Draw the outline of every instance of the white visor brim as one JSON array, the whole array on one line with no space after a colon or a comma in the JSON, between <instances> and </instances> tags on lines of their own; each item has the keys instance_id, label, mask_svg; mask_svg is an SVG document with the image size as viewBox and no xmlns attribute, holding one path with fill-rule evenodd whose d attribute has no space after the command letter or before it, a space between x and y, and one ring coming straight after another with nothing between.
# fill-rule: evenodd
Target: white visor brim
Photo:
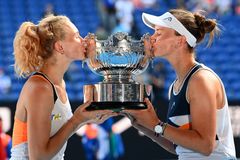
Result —
<instances>
[{"instance_id":1,"label":"white visor brim","mask_svg":"<svg viewBox=\"0 0 240 160\"><path fill-rule=\"evenodd\" d=\"M160 16L159 16L152 15L145 13L142 14L142 19L144 23L144 24L153 29L155 29L155 26L160 26L169 28L173 29L181 35L185 36L186 38L187 43L192 47L195 47L196 45L196 38L185 28L181 22L170 13L168 12L167 12Z\"/></svg>"}]
</instances>

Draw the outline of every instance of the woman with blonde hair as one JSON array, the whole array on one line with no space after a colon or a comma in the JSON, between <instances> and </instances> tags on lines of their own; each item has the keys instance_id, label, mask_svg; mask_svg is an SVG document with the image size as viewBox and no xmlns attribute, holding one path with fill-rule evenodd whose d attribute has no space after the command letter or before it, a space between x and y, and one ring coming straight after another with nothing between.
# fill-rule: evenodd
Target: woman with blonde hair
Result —
<instances>
[{"instance_id":1,"label":"woman with blonde hair","mask_svg":"<svg viewBox=\"0 0 240 160\"><path fill-rule=\"evenodd\" d=\"M65 81L63 79L64 74L67 70L71 62L78 60L85 60L87 52L94 52L94 41L83 39L75 25L65 16L55 16L51 15L41 20L37 25L30 22L24 22L20 27L16 34L14 41L15 71L21 77L29 77L23 87L18 100L16 108L13 136L12 160L25 160L29 159L38 160L42 159L45 160L49 159L58 160L62 160L64 156L64 152L66 148L68 138L80 127L87 123L101 123L114 114L110 111L93 111L89 112L84 109L89 106L90 102L87 102L78 107L73 114L66 91Z\"/></svg>"},{"instance_id":2,"label":"woman with blonde hair","mask_svg":"<svg viewBox=\"0 0 240 160\"><path fill-rule=\"evenodd\" d=\"M209 32L209 41L208 45L210 45L214 37L214 34L219 32L218 26L216 20L207 18L203 15L199 13L192 13L188 11L179 9L173 9L160 16L143 13L142 17L144 23L155 31L151 38L151 43L145 45L151 48L154 57L160 57L166 59L172 66L176 73L176 79L169 88L169 106L166 124L158 118L150 101L145 99L149 109L143 110L127 110L122 113L130 118L134 127L143 132L157 143L170 152L178 155L178 158L182 160L224 160L236 158L233 137L226 93L221 79L209 68L204 65L197 62L195 58L195 48Z\"/></svg>"}]
</instances>

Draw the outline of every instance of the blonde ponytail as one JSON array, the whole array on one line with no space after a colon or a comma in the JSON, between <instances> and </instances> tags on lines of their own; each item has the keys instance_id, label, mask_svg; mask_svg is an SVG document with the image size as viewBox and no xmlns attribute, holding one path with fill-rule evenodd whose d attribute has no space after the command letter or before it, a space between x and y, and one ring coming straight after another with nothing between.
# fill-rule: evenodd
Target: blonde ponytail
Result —
<instances>
[{"instance_id":1,"label":"blonde ponytail","mask_svg":"<svg viewBox=\"0 0 240 160\"><path fill-rule=\"evenodd\" d=\"M14 53L15 63L14 65L15 71L20 77L24 77L29 76L32 72L36 71L40 68L43 63L43 59L39 56L40 44L40 39L37 32L39 27L30 22L24 22L20 27L16 34L14 41Z\"/></svg>"}]
</instances>

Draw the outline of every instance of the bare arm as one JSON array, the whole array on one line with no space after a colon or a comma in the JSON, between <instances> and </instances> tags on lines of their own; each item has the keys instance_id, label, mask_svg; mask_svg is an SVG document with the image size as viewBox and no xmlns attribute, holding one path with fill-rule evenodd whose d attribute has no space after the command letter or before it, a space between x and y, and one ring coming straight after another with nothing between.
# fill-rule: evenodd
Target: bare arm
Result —
<instances>
[{"instance_id":1,"label":"bare arm","mask_svg":"<svg viewBox=\"0 0 240 160\"><path fill-rule=\"evenodd\" d=\"M158 137L155 136L153 131L146 128L138 124L134 124L133 127L142 132L148 137L151 139L163 148L169 152L173 154L176 154L175 150L174 145L171 141L168 140L163 137L160 136Z\"/></svg>"},{"instance_id":2,"label":"bare arm","mask_svg":"<svg viewBox=\"0 0 240 160\"><path fill-rule=\"evenodd\" d=\"M60 150L67 140L76 130L76 129L89 122L98 123L102 122L109 117L109 111L95 112L88 112L84 109L91 103L88 102L78 107L74 113L73 117L62 126L62 127L54 136L50 137L51 123L51 118L50 120L52 110L54 105L53 94L52 86L47 82L34 78L29 82L27 92L26 90L24 103L27 110L28 138L29 151L29 155L30 159L39 160L44 159L42 160L51 159ZM96 113L103 115L99 118L97 118Z\"/></svg>"},{"instance_id":3,"label":"bare arm","mask_svg":"<svg viewBox=\"0 0 240 160\"><path fill-rule=\"evenodd\" d=\"M208 71L199 71L192 79L189 83L188 95L189 99L192 122L191 126L191 130L184 130L170 126L167 127L165 131L165 137L169 140L173 142L182 146L203 154L208 156L213 151L215 143L216 131L216 110L220 100L217 100L217 92L221 92L221 86L219 82L213 74Z\"/></svg>"},{"instance_id":4,"label":"bare arm","mask_svg":"<svg viewBox=\"0 0 240 160\"><path fill-rule=\"evenodd\" d=\"M148 137L158 144L163 148L166 150L171 153L176 154L175 150L174 145L171 141L168 140L163 137L160 136L156 137L153 130L147 128L138 123L137 122L136 118L135 118L131 115L127 113L124 111L123 110L120 114L129 118L133 127L139 131L143 133Z\"/></svg>"},{"instance_id":5,"label":"bare arm","mask_svg":"<svg viewBox=\"0 0 240 160\"><path fill-rule=\"evenodd\" d=\"M167 125L164 134L164 138L173 143L206 155L209 155L213 151L215 143L216 131L216 110L219 105L219 101L222 101L221 98L217 98L218 93L221 92L221 86L217 78L213 74L208 71L198 71L194 76L189 83L188 92L189 101L190 105L191 115L192 122L190 130L186 130ZM152 104L147 100L148 109L144 110L129 110L125 112L133 116L136 120L138 124L140 124L151 131L153 131L155 125L159 124L159 120L154 111Z\"/></svg>"},{"instance_id":6,"label":"bare arm","mask_svg":"<svg viewBox=\"0 0 240 160\"><path fill-rule=\"evenodd\" d=\"M31 78L28 85L27 89L24 103L27 110L28 138L29 151L29 155L30 159L50 159L59 151L73 131L74 131L74 127L69 120L60 130L57 134L50 139L51 121L50 116L51 118L51 113L54 105L53 90L50 84L44 81L37 78Z\"/></svg>"}]
</instances>

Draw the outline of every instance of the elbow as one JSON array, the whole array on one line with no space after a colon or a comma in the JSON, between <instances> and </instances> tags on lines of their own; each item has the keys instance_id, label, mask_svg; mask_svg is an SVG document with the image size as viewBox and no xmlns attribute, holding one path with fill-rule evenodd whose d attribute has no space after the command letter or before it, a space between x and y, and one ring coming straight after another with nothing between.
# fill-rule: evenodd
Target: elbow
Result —
<instances>
[{"instance_id":1,"label":"elbow","mask_svg":"<svg viewBox=\"0 0 240 160\"><path fill-rule=\"evenodd\" d=\"M46 159L43 155L37 154L30 154L29 157L29 159L34 160L42 160Z\"/></svg>"},{"instance_id":2,"label":"elbow","mask_svg":"<svg viewBox=\"0 0 240 160\"><path fill-rule=\"evenodd\" d=\"M39 150L35 150L35 151L29 153L29 159L34 160L42 160L51 159L46 155L47 154L39 151Z\"/></svg>"},{"instance_id":3,"label":"elbow","mask_svg":"<svg viewBox=\"0 0 240 160\"><path fill-rule=\"evenodd\" d=\"M204 149L202 152L202 154L206 156L210 156L210 155L213 151L213 149L209 148L208 149Z\"/></svg>"},{"instance_id":4,"label":"elbow","mask_svg":"<svg viewBox=\"0 0 240 160\"><path fill-rule=\"evenodd\" d=\"M29 159L34 160L41 160L42 156L41 156L37 154L29 154Z\"/></svg>"},{"instance_id":5,"label":"elbow","mask_svg":"<svg viewBox=\"0 0 240 160\"><path fill-rule=\"evenodd\" d=\"M215 143L211 141L206 142L204 145L203 145L201 153L206 156L208 156L212 153L214 149Z\"/></svg>"},{"instance_id":6,"label":"elbow","mask_svg":"<svg viewBox=\"0 0 240 160\"><path fill-rule=\"evenodd\" d=\"M34 160L43 160L50 159L42 155L38 154L39 155L29 155L29 159Z\"/></svg>"}]
</instances>

